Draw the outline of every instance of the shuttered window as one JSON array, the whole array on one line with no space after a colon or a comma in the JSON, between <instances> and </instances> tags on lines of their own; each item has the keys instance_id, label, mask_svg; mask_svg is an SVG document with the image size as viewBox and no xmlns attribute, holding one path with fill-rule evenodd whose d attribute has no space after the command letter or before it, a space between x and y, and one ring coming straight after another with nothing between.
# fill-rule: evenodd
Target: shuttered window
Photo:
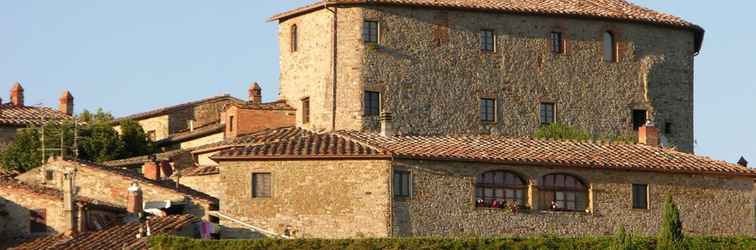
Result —
<instances>
[{"instance_id":1,"label":"shuttered window","mask_svg":"<svg viewBox=\"0 0 756 250\"><path fill-rule=\"evenodd\" d=\"M306 124L310 122L310 101L309 97L307 98L302 99L302 123Z\"/></svg>"},{"instance_id":2,"label":"shuttered window","mask_svg":"<svg viewBox=\"0 0 756 250\"><path fill-rule=\"evenodd\" d=\"M604 61L612 63L617 62L618 62L617 44L615 34L610 31L606 31L603 35L603 47Z\"/></svg>"},{"instance_id":3,"label":"shuttered window","mask_svg":"<svg viewBox=\"0 0 756 250\"><path fill-rule=\"evenodd\" d=\"M555 122L555 104L553 103L541 103L540 106L540 119L541 125L547 126Z\"/></svg>"},{"instance_id":4,"label":"shuttered window","mask_svg":"<svg viewBox=\"0 0 756 250\"><path fill-rule=\"evenodd\" d=\"M46 209L38 209L34 210L30 210L30 232L33 233L42 233L47 232L46 217Z\"/></svg>"},{"instance_id":5,"label":"shuttered window","mask_svg":"<svg viewBox=\"0 0 756 250\"><path fill-rule=\"evenodd\" d=\"M486 122L495 122L496 120L495 112L496 100L487 98L482 98L480 102L480 107L481 121Z\"/></svg>"},{"instance_id":6,"label":"shuttered window","mask_svg":"<svg viewBox=\"0 0 756 250\"><path fill-rule=\"evenodd\" d=\"M480 35L480 44L481 50L487 52L491 52L495 51L495 38L494 31L492 30L481 30Z\"/></svg>"},{"instance_id":7,"label":"shuttered window","mask_svg":"<svg viewBox=\"0 0 756 250\"><path fill-rule=\"evenodd\" d=\"M632 187L632 200L633 208L636 209L648 209L648 185L646 184L633 184Z\"/></svg>"},{"instance_id":8,"label":"shuttered window","mask_svg":"<svg viewBox=\"0 0 756 250\"><path fill-rule=\"evenodd\" d=\"M410 187L411 183L410 172L404 171L394 171L393 184L394 182L394 197L399 198L403 198L410 197L410 193L411 191Z\"/></svg>"},{"instance_id":9,"label":"shuttered window","mask_svg":"<svg viewBox=\"0 0 756 250\"><path fill-rule=\"evenodd\" d=\"M291 52L295 52L298 51L298 29L297 25L292 25L290 29L290 50Z\"/></svg>"},{"instance_id":10,"label":"shuttered window","mask_svg":"<svg viewBox=\"0 0 756 250\"><path fill-rule=\"evenodd\" d=\"M561 32L552 32L550 36L551 36L551 52L555 54L560 54L564 53L564 43L563 36Z\"/></svg>"},{"instance_id":11,"label":"shuttered window","mask_svg":"<svg viewBox=\"0 0 756 250\"><path fill-rule=\"evenodd\" d=\"M271 173L253 173L252 178L252 198L267 198L271 197L272 192L271 187Z\"/></svg>"}]
</instances>

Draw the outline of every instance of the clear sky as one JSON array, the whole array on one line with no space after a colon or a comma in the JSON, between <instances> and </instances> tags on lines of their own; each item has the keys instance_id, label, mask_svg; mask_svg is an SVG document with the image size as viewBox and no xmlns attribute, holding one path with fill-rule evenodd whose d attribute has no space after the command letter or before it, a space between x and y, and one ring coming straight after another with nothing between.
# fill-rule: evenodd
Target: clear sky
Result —
<instances>
[{"instance_id":1,"label":"clear sky","mask_svg":"<svg viewBox=\"0 0 756 250\"><path fill-rule=\"evenodd\" d=\"M276 24L265 21L273 14L305 4L310 1L253 0L221 1L190 0L72 1L5 0L0 2L0 95L7 102L10 86L20 80L26 90L26 102L57 106L57 99L64 90L69 89L76 98L76 110L103 108L119 116L225 93L245 98L248 85L255 80L261 83L265 100L274 100L278 92L278 53ZM733 163L743 154L756 165L756 77L756 34L752 19L756 1L734 0L706 1L674 0L633 0L638 4L685 18L704 27L707 31L702 52L696 59L695 76L695 133L697 153Z\"/></svg>"}]
</instances>

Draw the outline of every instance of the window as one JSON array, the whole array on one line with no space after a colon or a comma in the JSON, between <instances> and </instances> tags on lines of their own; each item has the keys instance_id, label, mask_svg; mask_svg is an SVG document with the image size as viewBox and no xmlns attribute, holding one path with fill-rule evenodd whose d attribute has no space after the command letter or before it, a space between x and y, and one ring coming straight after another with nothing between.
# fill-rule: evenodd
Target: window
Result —
<instances>
[{"instance_id":1,"label":"window","mask_svg":"<svg viewBox=\"0 0 756 250\"><path fill-rule=\"evenodd\" d=\"M551 32L551 52L555 54L563 54L564 52L564 43L563 36L561 32Z\"/></svg>"},{"instance_id":2,"label":"window","mask_svg":"<svg viewBox=\"0 0 756 250\"><path fill-rule=\"evenodd\" d=\"M553 103L541 103L540 106L540 121L543 126L549 125L555 122L555 104Z\"/></svg>"},{"instance_id":3,"label":"window","mask_svg":"<svg viewBox=\"0 0 756 250\"><path fill-rule=\"evenodd\" d=\"M233 132L234 130L234 118L236 117L232 116L229 116L229 132Z\"/></svg>"},{"instance_id":4,"label":"window","mask_svg":"<svg viewBox=\"0 0 756 250\"><path fill-rule=\"evenodd\" d=\"M365 91L364 96L364 115L367 116L378 116L380 113L380 93L378 92L369 91Z\"/></svg>"},{"instance_id":5,"label":"window","mask_svg":"<svg viewBox=\"0 0 756 250\"><path fill-rule=\"evenodd\" d=\"M54 173L53 170L51 170L47 169L49 170L45 170L45 180L48 181L52 181L54 177Z\"/></svg>"},{"instance_id":6,"label":"window","mask_svg":"<svg viewBox=\"0 0 756 250\"><path fill-rule=\"evenodd\" d=\"M147 138L151 141L156 141L156 131L154 130L150 130L148 131L147 132Z\"/></svg>"},{"instance_id":7,"label":"window","mask_svg":"<svg viewBox=\"0 0 756 250\"><path fill-rule=\"evenodd\" d=\"M519 206L526 204L526 198L527 186L525 181L517 175L513 173L505 171L490 171L477 176L476 181L476 207L496 207L495 205L499 203L501 207L515 203Z\"/></svg>"},{"instance_id":8,"label":"window","mask_svg":"<svg viewBox=\"0 0 756 250\"><path fill-rule=\"evenodd\" d=\"M541 177L540 196L540 209L563 211L585 211L587 207L587 189L584 183L577 178L569 175L559 174L552 174Z\"/></svg>"},{"instance_id":9,"label":"window","mask_svg":"<svg viewBox=\"0 0 756 250\"><path fill-rule=\"evenodd\" d=\"M411 183L410 172L406 171L394 171L393 179L393 183L394 197L399 198L403 198L410 197L411 191L410 187Z\"/></svg>"},{"instance_id":10,"label":"window","mask_svg":"<svg viewBox=\"0 0 756 250\"><path fill-rule=\"evenodd\" d=\"M632 113L632 121L633 129L637 131L638 129L646 124L647 120L647 114L646 110L633 110Z\"/></svg>"},{"instance_id":11,"label":"window","mask_svg":"<svg viewBox=\"0 0 756 250\"><path fill-rule=\"evenodd\" d=\"M480 102L481 121L486 122L495 122L496 120L495 109L496 111L495 105L496 107L496 100L494 99L482 98Z\"/></svg>"},{"instance_id":12,"label":"window","mask_svg":"<svg viewBox=\"0 0 756 250\"><path fill-rule=\"evenodd\" d=\"M296 52L298 49L298 29L297 25L292 25L290 29L290 48L291 52Z\"/></svg>"},{"instance_id":13,"label":"window","mask_svg":"<svg viewBox=\"0 0 756 250\"><path fill-rule=\"evenodd\" d=\"M307 98L302 99L302 123L306 124L310 122L310 102L309 97Z\"/></svg>"},{"instance_id":14,"label":"window","mask_svg":"<svg viewBox=\"0 0 756 250\"><path fill-rule=\"evenodd\" d=\"M30 218L29 222L30 228L31 233L42 233L47 232L46 217L46 209L38 209L34 210L30 210Z\"/></svg>"},{"instance_id":15,"label":"window","mask_svg":"<svg viewBox=\"0 0 756 250\"><path fill-rule=\"evenodd\" d=\"M665 122L664 129L664 134L667 135L671 135L673 131L672 126L673 126L671 122Z\"/></svg>"},{"instance_id":16,"label":"window","mask_svg":"<svg viewBox=\"0 0 756 250\"><path fill-rule=\"evenodd\" d=\"M267 198L271 197L271 173L252 173L252 198Z\"/></svg>"},{"instance_id":17,"label":"window","mask_svg":"<svg viewBox=\"0 0 756 250\"><path fill-rule=\"evenodd\" d=\"M615 35L610 31L605 31L603 37L603 48L604 60L607 62L617 62L617 45Z\"/></svg>"},{"instance_id":18,"label":"window","mask_svg":"<svg viewBox=\"0 0 756 250\"><path fill-rule=\"evenodd\" d=\"M363 25L363 41L366 43L378 43L379 41L379 23L376 21L365 21Z\"/></svg>"},{"instance_id":19,"label":"window","mask_svg":"<svg viewBox=\"0 0 756 250\"><path fill-rule=\"evenodd\" d=\"M493 30L481 30L480 35L480 46L482 51L491 52L495 51L495 36Z\"/></svg>"},{"instance_id":20,"label":"window","mask_svg":"<svg viewBox=\"0 0 756 250\"><path fill-rule=\"evenodd\" d=\"M648 209L648 185L646 184L633 184L632 187L632 207L635 209Z\"/></svg>"}]
</instances>

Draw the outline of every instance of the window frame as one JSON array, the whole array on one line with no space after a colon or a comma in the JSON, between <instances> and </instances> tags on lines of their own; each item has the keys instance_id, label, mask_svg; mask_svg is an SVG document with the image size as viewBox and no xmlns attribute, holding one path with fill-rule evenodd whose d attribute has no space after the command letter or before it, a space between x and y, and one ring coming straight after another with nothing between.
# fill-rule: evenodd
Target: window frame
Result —
<instances>
[{"instance_id":1,"label":"window frame","mask_svg":"<svg viewBox=\"0 0 756 250\"><path fill-rule=\"evenodd\" d=\"M273 194L272 179L272 173L268 172L253 172L251 175L251 199L263 199L272 198ZM264 195L264 189L258 192L257 188L258 184L258 180L257 175L264 179L267 175L267 184L268 193ZM266 183L262 183L264 186Z\"/></svg>"},{"instance_id":2,"label":"window frame","mask_svg":"<svg viewBox=\"0 0 756 250\"><path fill-rule=\"evenodd\" d=\"M574 175L562 173L552 173L540 177L538 189L539 191L539 206L540 210L570 212L585 212L590 208L589 191L589 185L580 178ZM558 204L562 202L563 206L555 209L551 207L551 202ZM574 180L574 187L567 186L567 178ZM553 185L549 185L546 181L548 177L552 177ZM562 177L563 186L559 186L558 182L559 177ZM572 194L572 200L568 197ZM572 204L573 208L569 208L570 204ZM562 199L559 198L561 192ZM578 207L578 205L583 205L583 207Z\"/></svg>"},{"instance_id":3,"label":"window frame","mask_svg":"<svg viewBox=\"0 0 756 250\"><path fill-rule=\"evenodd\" d=\"M235 116L231 115L229 117L229 123L228 121L229 128L229 132L232 133L234 132L234 124Z\"/></svg>"},{"instance_id":4,"label":"window frame","mask_svg":"<svg viewBox=\"0 0 756 250\"><path fill-rule=\"evenodd\" d=\"M494 30L492 29L481 29L479 35L480 49L482 52L493 53L491 52L496 52L496 35Z\"/></svg>"},{"instance_id":5,"label":"window frame","mask_svg":"<svg viewBox=\"0 0 756 250\"><path fill-rule=\"evenodd\" d=\"M647 184L633 183L631 187L631 205L632 209L643 210L649 210L649 185ZM642 190L643 194L637 194L638 190ZM639 197L640 199L642 195L642 200L637 200ZM637 202L642 202L642 205Z\"/></svg>"},{"instance_id":6,"label":"window frame","mask_svg":"<svg viewBox=\"0 0 756 250\"><path fill-rule=\"evenodd\" d=\"M541 126L548 126L556 122L557 118L556 103L552 102L541 102L539 105L539 122ZM545 110L546 107L550 107L550 116L547 114L549 114L549 110L547 109ZM546 121L549 120L551 121Z\"/></svg>"},{"instance_id":7,"label":"window frame","mask_svg":"<svg viewBox=\"0 0 756 250\"><path fill-rule=\"evenodd\" d=\"M362 30L362 39L364 43L369 44L380 44L381 29L381 25L379 21L375 20L364 20Z\"/></svg>"},{"instance_id":8,"label":"window frame","mask_svg":"<svg viewBox=\"0 0 756 250\"><path fill-rule=\"evenodd\" d=\"M298 44L299 40L298 29L298 25L296 24L292 24L290 27L290 52L293 53L298 51Z\"/></svg>"},{"instance_id":9,"label":"window frame","mask_svg":"<svg viewBox=\"0 0 756 250\"><path fill-rule=\"evenodd\" d=\"M564 54L565 52L565 44L564 33L560 31L552 31L550 34L550 49L551 53L556 54Z\"/></svg>"},{"instance_id":10,"label":"window frame","mask_svg":"<svg viewBox=\"0 0 756 250\"><path fill-rule=\"evenodd\" d=\"M497 170L492 170L480 173L475 178L475 207L480 208L491 208L493 200L504 200L507 205L513 200L518 202L518 207L527 207L529 183L526 178L515 172L507 170ZM492 183L486 182L485 183L486 175L493 175L492 179ZM501 173L503 179L502 183L497 183L497 175ZM506 182L510 180L509 176L514 181L520 182L520 184L510 183ZM492 196L486 195L486 189L490 189L493 194ZM497 193L501 192L501 198ZM518 191L520 195L518 199ZM482 199L482 203L478 202Z\"/></svg>"},{"instance_id":11,"label":"window frame","mask_svg":"<svg viewBox=\"0 0 756 250\"><path fill-rule=\"evenodd\" d=\"M392 196L396 199L407 199L411 197L413 192L412 187L412 172L405 170L394 170L392 176L392 186L393 184L392 192Z\"/></svg>"},{"instance_id":12,"label":"window frame","mask_svg":"<svg viewBox=\"0 0 756 250\"><path fill-rule=\"evenodd\" d=\"M302 123L305 124L309 124L310 122L310 98L308 97L306 97L301 99L302 111Z\"/></svg>"},{"instance_id":13,"label":"window frame","mask_svg":"<svg viewBox=\"0 0 756 250\"><path fill-rule=\"evenodd\" d=\"M379 116L381 112L382 101L381 98L381 93L377 91L369 91L365 90L363 94L363 116ZM375 100L375 103L371 102Z\"/></svg>"},{"instance_id":14,"label":"window frame","mask_svg":"<svg viewBox=\"0 0 756 250\"><path fill-rule=\"evenodd\" d=\"M493 123L497 122L497 100L494 98L480 98L479 107L480 114L480 118L481 122L488 123ZM490 102L490 106L486 104Z\"/></svg>"},{"instance_id":15,"label":"window frame","mask_svg":"<svg viewBox=\"0 0 756 250\"><path fill-rule=\"evenodd\" d=\"M602 53L603 61L609 63L615 63L619 62L619 55L618 50L617 36L615 32L610 30L607 30L602 33Z\"/></svg>"}]
</instances>

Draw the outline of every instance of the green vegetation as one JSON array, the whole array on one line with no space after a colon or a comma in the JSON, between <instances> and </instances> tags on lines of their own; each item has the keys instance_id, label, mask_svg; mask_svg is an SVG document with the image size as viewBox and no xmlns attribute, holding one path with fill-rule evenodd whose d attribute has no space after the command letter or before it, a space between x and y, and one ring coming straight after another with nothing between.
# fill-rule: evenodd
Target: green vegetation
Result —
<instances>
[{"instance_id":1,"label":"green vegetation","mask_svg":"<svg viewBox=\"0 0 756 250\"><path fill-rule=\"evenodd\" d=\"M42 165L42 131L44 131L46 149L59 149L63 145L64 151L50 150L45 151L45 157L62 154L69 157L74 156L78 148L79 159L90 161L99 162L148 154L156 151L155 147L147 138L144 131L139 124L133 121L122 121L120 125L123 132L120 136L117 131L112 128L112 115L101 110L93 114L86 110L79 115L79 120L88 122L79 125L77 129L79 138L75 148L74 143L74 123L55 124L51 123L44 126L24 129L17 134L15 141L6 148L0 155L0 161L6 170L23 172Z\"/></svg>"},{"instance_id":2,"label":"green vegetation","mask_svg":"<svg viewBox=\"0 0 756 250\"><path fill-rule=\"evenodd\" d=\"M631 143L636 143L636 137L629 135L608 134L593 135L586 131L578 129L562 123L553 123L546 126L542 126L535 132L534 137L540 139L570 140L585 141L593 140L610 142Z\"/></svg>"},{"instance_id":3,"label":"green vegetation","mask_svg":"<svg viewBox=\"0 0 756 250\"><path fill-rule=\"evenodd\" d=\"M261 240L221 240L217 241L192 239L166 236L155 236L150 238L151 249L165 250L176 249L274 249L282 250L287 249L388 249L545 249L587 250L600 249L614 249L616 240L611 237L558 238L554 237L520 238L409 238L387 239L361 239L327 240L318 239L296 240L267 239ZM694 238L685 238L684 243L691 249L756 249L756 239L743 237L696 237ZM628 249L637 249L641 250L654 249L656 244L654 238L645 238L637 237L632 239Z\"/></svg>"},{"instance_id":4,"label":"green vegetation","mask_svg":"<svg viewBox=\"0 0 756 250\"><path fill-rule=\"evenodd\" d=\"M657 249L662 250L668 250L687 249L684 245L684 236L682 230L682 222L680 216L680 212L673 200L671 195L667 195L664 206L661 227L658 233L657 245Z\"/></svg>"}]
</instances>

